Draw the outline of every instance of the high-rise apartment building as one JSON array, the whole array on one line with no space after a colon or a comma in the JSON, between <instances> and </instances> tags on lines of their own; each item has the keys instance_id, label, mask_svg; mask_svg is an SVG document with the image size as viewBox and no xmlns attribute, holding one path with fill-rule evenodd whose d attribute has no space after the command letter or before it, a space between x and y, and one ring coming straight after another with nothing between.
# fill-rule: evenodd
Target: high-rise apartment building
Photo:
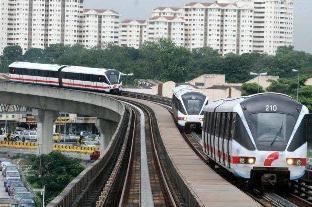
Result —
<instances>
[{"instance_id":1,"label":"high-rise apartment building","mask_svg":"<svg viewBox=\"0 0 312 207\"><path fill-rule=\"evenodd\" d=\"M147 37L147 21L143 20L125 20L121 23L120 27L120 31L119 44L122 46L132 47L137 49L137 48L141 47L144 42L146 41Z\"/></svg>"},{"instance_id":2,"label":"high-rise apartment building","mask_svg":"<svg viewBox=\"0 0 312 207\"><path fill-rule=\"evenodd\" d=\"M88 48L92 48L96 47L100 48L105 47L109 44L119 44L119 14L115 11L111 10L99 9L85 9L82 16L81 21L81 28L79 42L81 44Z\"/></svg>"},{"instance_id":3,"label":"high-rise apartment building","mask_svg":"<svg viewBox=\"0 0 312 207\"><path fill-rule=\"evenodd\" d=\"M83 0L51 0L47 1L39 0L1 0L0 6L1 10L1 20L0 18L1 29L8 32L1 32L0 37L2 43L2 47L8 45L20 45L24 52L30 48L43 48L51 44L61 43L64 44L76 44L78 41L79 27L83 6Z\"/></svg>"},{"instance_id":4,"label":"high-rise apartment building","mask_svg":"<svg viewBox=\"0 0 312 207\"><path fill-rule=\"evenodd\" d=\"M7 45L7 39L8 25L7 20L8 22L8 0L1 0L0 3L0 54L1 54L3 50Z\"/></svg>"},{"instance_id":5,"label":"high-rise apartment building","mask_svg":"<svg viewBox=\"0 0 312 207\"><path fill-rule=\"evenodd\" d=\"M286 46L293 45L293 0L254 0L254 25L253 23L254 30L253 51L261 53L274 54L279 46Z\"/></svg>"},{"instance_id":6,"label":"high-rise apartment building","mask_svg":"<svg viewBox=\"0 0 312 207\"><path fill-rule=\"evenodd\" d=\"M161 39L169 39L174 43L179 46L184 46L184 25L185 21L182 17L178 17L157 16L150 18L148 22L147 35L147 40L153 42L158 41Z\"/></svg>"},{"instance_id":7,"label":"high-rise apartment building","mask_svg":"<svg viewBox=\"0 0 312 207\"><path fill-rule=\"evenodd\" d=\"M167 17L184 17L184 10L183 8L175 7L158 7L154 9L153 9L152 13L152 17L162 16Z\"/></svg>"},{"instance_id":8,"label":"high-rise apartment building","mask_svg":"<svg viewBox=\"0 0 312 207\"><path fill-rule=\"evenodd\" d=\"M83 9L83 0L0 0L0 54L6 45L20 45L24 52L30 48L44 48L50 45L59 43L67 45L81 44L88 48L96 47L101 48L111 44L117 44L137 48L141 46L145 41L157 41L163 37L172 40L175 44L192 49L204 47L210 47L217 50L223 55L230 53L240 54L254 52L274 54L279 46L293 45L293 0L218 0L212 3L205 3L195 2L186 4L183 8L171 7L158 7L153 10L151 16L147 21L135 20L127 20L120 23L118 13L112 10L98 9Z\"/></svg>"},{"instance_id":9,"label":"high-rise apartment building","mask_svg":"<svg viewBox=\"0 0 312 207\"><path fill-rule=\"evenodd\" d=\"M253 19L253 5L247 2L245 3L233 3L220 1L222 2L208 3L190 3L185 5L185 18L186 22L185 27L185 46L191 49L205 47L211 47L219 51L220 54L234 53L239 54L252 52L253 28L252 29Z\"/></svg>"}]
</instances>

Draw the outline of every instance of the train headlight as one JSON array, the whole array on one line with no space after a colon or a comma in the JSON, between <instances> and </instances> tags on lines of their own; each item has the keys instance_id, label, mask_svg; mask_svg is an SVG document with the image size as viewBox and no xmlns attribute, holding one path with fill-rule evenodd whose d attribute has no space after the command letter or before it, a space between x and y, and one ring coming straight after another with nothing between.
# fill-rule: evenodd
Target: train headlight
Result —
<instances>
[{"instance_id":1,"label":"train headlight","mask_svg":"<svg viewBox=\"0 0 312 207\"><path fill-rule=\"evenodd\" d=\"M286 161L288 165L302 166L306 166L307 162L307 159L305 158L287 158Z\"/></svg>"},{"instance_id":2,"label":"train headlight","mask_svg":"<svg viewBox=\"0 0 312 207\"><path fill-rule=\"evenodd\" d=\"M248 164L255 164L255 158L248 158L247 162L248 160Z\"/></svg>"},{"instance_id":3,"label":"train headlight","mask_svg":"<svg viewBox=\"0 0 312 207\"><path fill-rule=\"evenodd\" d=\"M232 163L235 164L255 164L256 160L256 158L254 157L243 157L233 156L232 159Z\"/></svg>"},{"instance_id":4,"label":"train headlight","mask_svg":"<svg viewBox=\"0 0 312 207\"><path fill-rule=\"evenodd\" d=\"M288 165L293 165L294 164L294 160L292 158L288 158L286 161Z\"/></svg>"}]
</instances>

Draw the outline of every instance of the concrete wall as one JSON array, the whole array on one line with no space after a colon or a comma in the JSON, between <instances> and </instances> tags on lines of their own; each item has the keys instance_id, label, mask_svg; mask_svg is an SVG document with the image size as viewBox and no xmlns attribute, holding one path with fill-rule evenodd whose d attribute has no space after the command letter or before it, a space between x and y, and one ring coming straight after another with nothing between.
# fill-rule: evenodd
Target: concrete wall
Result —
<instances>
[{"instance_id":1,"label":"concrete wall","mask_svg":"<svg viewBox=\"0 0 312 207\"><path fill-rule=\"evenodd\" d=\"M309 78L305 83L305 85L309 85L312 86L312 78Z\"/></svg>"},{"instance_id":2,"label":"concrete wall","mask_svg":"<svg viewBox=\"0 0 312 207\"><path fill-rule=\"evenodd\" d=\"M221 85L225 84L225 75L219 74L204 74L194 79L187 82L188 83L195 86L199 88L207 88L211 87L215 85Z\"/></svg>"},{"instance_id":3,"label":"concrete wall","mask_svg":"<svg viewBox=\"0 0 312 207\"><path fill-rule=\"evenodd\" d=\"M216 100L228 98L230 97L230 93L231 94L231 98L234 98L241 97L241 90L238 89L234 87L227 87L229 88L224 87L220 88L213 88L203 89L199 89L197 90L208 96L209 100Z\"/></svg>"},{"instance_id":4,"label":"concrete wall","mask_svg":"<svg viewBox=\"0 0 312 207\"><path fill-rule=\"evenodd\" d=\"M173 92L173 90L176 85L176 83L172 81L169 81L162 84L162 96L165 97L172 98Z\"/></svg>"},{"instance_id":5,"label":"concrete wall","mask_svg":"<svg viewBox=\"0 0 312 207\"><path fill-rule=\"evenodd\" d=\"M267 89L271 84L271 82L269 82L273 80L276 81L279 79L279 76L260 76L259 79L259 85L263 87L265 89ZM246 82L247 83L257 83L258 85L258 77L256 77Z\"/></svg>"},{"instance_id":6,"label":"concrete wall","mask_svg":"<svg viewBox=\"0 0 312 207\"><path fill-rule=\"evenodd\" d=\"M46 110L81 114L82 115L91 116L114 122L119 122L120 115L123 114L125 109L122 103L107 95L100 95L93 93L83 92L76 90L67 90L60 88L47 87L43 86L30 85L6 82L0 82L0 103L26 106L28 107Z\"/></svg>"}]
</instances>

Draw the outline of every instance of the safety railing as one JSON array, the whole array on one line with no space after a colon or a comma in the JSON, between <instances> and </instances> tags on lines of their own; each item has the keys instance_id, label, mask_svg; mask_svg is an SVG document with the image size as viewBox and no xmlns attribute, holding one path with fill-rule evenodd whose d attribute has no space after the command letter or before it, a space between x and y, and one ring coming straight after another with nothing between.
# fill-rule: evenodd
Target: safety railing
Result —
<instances>
[{"instance_id":1,"label":"safety railing","mask_svg":"<svg viewBox=\"0 0 312 207\"><path fill-rule=\"evenodd\" d=\"M53 151L65 152L72 153L91 154L95 151L99 150L99 148L98 147L78 146L68 145L58 144L54 144L53 147ZM38 145L38 143L36 142L24 142L16 141L18 142L10 141L0 141L0 147L9 148L30 150L34 150L37 149Z\"/></svg>"},{"instance_id":2,"label":"safety railing","mask_svg":"<svg viewBox=\"0 0 312 207\"><path fill-rule=\"evenodd\" d=\"M89 166L82 172L70 183L67 186L56 198L47 205L49 207L61 207L90 206L94 206L89 202L96 201L100 193L98 188L104 186L108 179L110 174L111 174L120 152L121 148L127 129L130 125L130 117L131 115L129 110L126 110L119 123L115 133L107 149L102 157L93 163ZM90 203L83 203L88 202Z\"/></svg>"}]
</instances>

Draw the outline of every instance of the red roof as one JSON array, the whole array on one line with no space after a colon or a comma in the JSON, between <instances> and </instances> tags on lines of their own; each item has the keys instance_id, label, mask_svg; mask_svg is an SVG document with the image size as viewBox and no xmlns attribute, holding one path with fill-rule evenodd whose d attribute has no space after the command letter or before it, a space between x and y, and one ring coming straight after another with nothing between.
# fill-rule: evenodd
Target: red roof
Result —
<instances>
[{"instance_id":1,"label":"red roof","mask_svg":"<svg viewBox=\"0 0 312 207\"><path fill-rule=\"evenodd\" d=\"M135 20L127 19L121 22L122 23L129 23L135 21L141 24L147 23L146 22L146 20Z\"/></svg>"},{"instance_id":2,"label":"red roof","mask_svg":"<svg viewBox=\"0 0 312 207\"><path fill-rule=\"evenodd\" d=\"M97 12L98 13L103 13L107 11L110 11L116 14L120 14L114 10L108 9L84 9L84 12L89 12L87 11L93 10Z\"/></svg>"}]
</instances>

